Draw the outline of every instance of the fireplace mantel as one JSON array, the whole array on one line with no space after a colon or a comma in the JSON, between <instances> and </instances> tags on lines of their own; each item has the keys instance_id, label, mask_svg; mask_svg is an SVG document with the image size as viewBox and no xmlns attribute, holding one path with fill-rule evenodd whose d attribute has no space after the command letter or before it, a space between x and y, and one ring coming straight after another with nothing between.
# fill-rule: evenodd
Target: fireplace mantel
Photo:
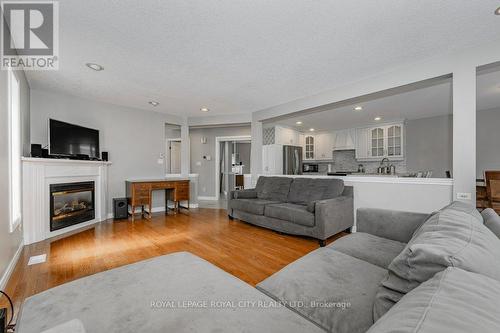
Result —
<instances>
[{"instance_id":1,"label":"fireplace mantel","mask_svg":"<svg viewBox=\"0 0 500 333\"><path fill-rule=\"evenodd\" d=\"M37 242L97 223L106 220L107 211L106 206L108 199L108 168L111 163L102 161L88 161L38 158L22 158L23 170L23 210L22 212L24 243L29 244ZM83 181L95 181L95 219L58 230L50 232L50 192L49 188L51 184L56 184Z\"/></svg>"}]
</instances>

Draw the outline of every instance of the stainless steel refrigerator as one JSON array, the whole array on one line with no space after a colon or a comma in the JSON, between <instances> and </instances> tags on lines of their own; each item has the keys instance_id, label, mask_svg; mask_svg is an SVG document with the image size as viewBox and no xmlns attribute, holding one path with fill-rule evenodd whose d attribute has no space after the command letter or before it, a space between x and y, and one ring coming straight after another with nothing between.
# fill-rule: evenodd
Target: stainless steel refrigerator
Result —
<instances>
[{"instance_id":1,"label":"stainless steel refrigerator","mask_svg":"<svg viewBox=\"0 0 500 333\"><path fill-rule=\"evenodd\" d=\"M283 148L283 174L288 175L297 175L302 174L302 147L296 146L285 145Z\"/></svg>"}]
</instances>

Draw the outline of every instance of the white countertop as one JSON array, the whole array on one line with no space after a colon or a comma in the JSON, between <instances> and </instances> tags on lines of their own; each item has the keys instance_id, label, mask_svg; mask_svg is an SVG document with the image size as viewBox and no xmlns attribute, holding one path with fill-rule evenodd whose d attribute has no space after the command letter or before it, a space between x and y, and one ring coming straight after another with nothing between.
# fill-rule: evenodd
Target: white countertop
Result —
<instances>
[{"instance_id":1,"label":"white countertop","mask_svg":"<svg viewBox=\"0 0 500 333\"><path fill-rule=\"evenodd\" d=\"M317 178L321 179L330 178L336 178L344 180L345 184L354 183L386 183L409 184L436 185L453 186L453 179L443 178L427 178L405 177L400 177L396 175L381 175L359 174L353 174L355 175L339 176L317 175L263 175L266 176L278 176L282 177L305 178Z\"/></svg>"}]
</instances>

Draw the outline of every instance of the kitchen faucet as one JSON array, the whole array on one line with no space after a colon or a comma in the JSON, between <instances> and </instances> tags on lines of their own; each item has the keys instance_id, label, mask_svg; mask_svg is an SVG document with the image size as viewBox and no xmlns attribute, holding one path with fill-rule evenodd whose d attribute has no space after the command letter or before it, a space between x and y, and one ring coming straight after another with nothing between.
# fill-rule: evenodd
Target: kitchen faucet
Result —
<instances>
[{"instance_id":1,"label":"kitchen faucet","mask_svg":"<svg viewBox=\"0 0 500 333\"><path fill-rule=\"evenodd\" d=\"M379 174L386 174L390 173L391 169L390 160L386 157L384 157L381 161L379 166L377 170ZM383 166L384 164L385 162L385 166Z\"/></svg>"}]
</instances>

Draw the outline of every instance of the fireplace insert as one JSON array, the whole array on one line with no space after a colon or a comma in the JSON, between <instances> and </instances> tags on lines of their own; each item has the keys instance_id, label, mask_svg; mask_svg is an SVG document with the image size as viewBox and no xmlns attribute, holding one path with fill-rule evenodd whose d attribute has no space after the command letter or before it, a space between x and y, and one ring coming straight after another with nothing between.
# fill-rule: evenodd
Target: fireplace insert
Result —
<instances>
[{"instance_id":1,"label":"fireplace insert","mask_svg":"<svg viewBox=\"0 0 500 333\"><path fill-rule=\"evenodd\" d=\"M80 182L60 184L50 184L50 231L55 231L73 225L95 219L95 207L94 203L95 197L95 183L91 181L89 182Z\"/></svg>"}]
</instances>

